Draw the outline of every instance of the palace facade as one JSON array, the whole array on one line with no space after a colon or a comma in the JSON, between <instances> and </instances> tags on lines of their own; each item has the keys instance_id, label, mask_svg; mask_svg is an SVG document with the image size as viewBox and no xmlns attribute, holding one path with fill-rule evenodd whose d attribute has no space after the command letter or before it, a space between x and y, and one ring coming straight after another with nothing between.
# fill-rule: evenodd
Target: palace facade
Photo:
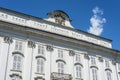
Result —
<instances>
[{"instance_id":1,"label":"palace facade","mask_svg":"<svg viewBox=\"0 0 120 80\"><path fill-rule=\"evenodd\" d=\"M108 39L91 34L80 30L75 29L71 24L71 20L69 16L64 12L60 10L56 10L47 14L48 18L44 19L28 15L14 11L2 8L0 8L0 80L120 80L120 51L112 49L112 41Z\"/></svg>"}]
</instances>

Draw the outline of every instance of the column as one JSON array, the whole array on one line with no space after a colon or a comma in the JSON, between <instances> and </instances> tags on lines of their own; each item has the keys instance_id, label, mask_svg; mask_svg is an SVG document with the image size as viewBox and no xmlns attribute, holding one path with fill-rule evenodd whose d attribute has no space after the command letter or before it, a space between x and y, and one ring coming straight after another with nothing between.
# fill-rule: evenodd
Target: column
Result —
<instances>
[{"instance_id":1,"label":"column","mask_svg":"<svg viewBox=\"0 0 120 80\"><path fill-rule=\"evenodd\" d=\"M6 36L4 37L3 38L3 42L1 42L1 47L0 45L1 50L0 59L0 80L7 80L7 76L8 72L7 74L8 60L9 56L10 52L9 54L10 50L10 46L12 42L13 42L11 37L7 36Z\"/></svg>"},{"instance_id":2,"label":"column","mask_svg":"<svg viewBox=\"0 0 120 80\"><path fill-rule=\"evenodd\" d=\"M35 45L35 42L29 40L26 47L25 56L24 62L23 66L24 66L23 76L23 80L34 80L31 78L35 77L33 75L32 68L33 70L33 57Z\"/></svg>"},{"instance_id":3,"label":"column","mask_svg":"<svg viewBox=\"0 0 120 80\"><path fill-rule=\"evenodd\" d=\"M54 64L52 64L52 58L53 46L51 45L46 45L46 65L45 70L46 68L45 73L45 80L52 80L51 77L52 70L52 66L54 66Z\"/></svg>"}]
</instances>

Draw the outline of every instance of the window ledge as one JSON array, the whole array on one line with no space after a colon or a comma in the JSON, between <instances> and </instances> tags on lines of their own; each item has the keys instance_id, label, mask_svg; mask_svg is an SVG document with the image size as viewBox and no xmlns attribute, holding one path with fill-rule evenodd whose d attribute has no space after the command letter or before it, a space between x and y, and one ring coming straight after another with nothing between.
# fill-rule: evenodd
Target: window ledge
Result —
<instances>
[{"instance_id":1,"label":"window ledge","mask_svg":"<svg viewBox=\"0 0 120 80\"><path fill-rule=\"evenodd\" d=\"M16 70L12 69L11 71L15 72L19 72L22 73L22 71L20 70Z\"/></svg>"},{"instance_id":2,"label":"window ledge","mask_svg":"<svg viewBox=\"0 0 120 80\"><path fill-rule=\"evenodd\" d=\"M41 75L45 75L45 73L40 73L36 72L35 74Z\"/></svg>"}]
</instances>

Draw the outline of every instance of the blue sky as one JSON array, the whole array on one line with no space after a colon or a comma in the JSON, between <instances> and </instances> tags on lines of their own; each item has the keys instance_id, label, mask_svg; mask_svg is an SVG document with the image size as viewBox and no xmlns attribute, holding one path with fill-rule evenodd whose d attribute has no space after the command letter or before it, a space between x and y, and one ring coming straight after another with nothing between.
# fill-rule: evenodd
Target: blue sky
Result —
<instances>
[{"instance_id":1,"label":"blue sky","mask_svg":"<svg viewBox=\"0 0 120 80\"><path fill-rule=\"evenodd\" d=\"M104 23L98 23L100 24L102 28L102 32L100 36L113 40L112 44L114 49L120 50L120 17L120 0L0 0L0 7L6 8L12 10L27 14L38 17L43 18L47 18L46 13L50 12L54 10L62 10L68 14L72 20L72 22L71 24L77 29L79 29L87 32L90 28L91 27L95 24L90 21L93 17L94 20L95 13L91 10L94 10L96 7L99 8L99 11L102 11L103 14L101 15L97 14L97 15L100 18L96 18L101 20L104 19L106 20L102 22Z\"/></svg>"}]
</instances>

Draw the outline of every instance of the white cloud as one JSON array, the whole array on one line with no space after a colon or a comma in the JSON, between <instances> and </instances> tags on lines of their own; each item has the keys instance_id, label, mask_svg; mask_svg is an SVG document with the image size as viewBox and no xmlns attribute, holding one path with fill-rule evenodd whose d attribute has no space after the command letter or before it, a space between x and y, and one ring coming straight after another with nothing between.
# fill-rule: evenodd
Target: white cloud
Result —
<instances>
[{"instance_id":1,"label":"white cloud","mask_svg":"<svg viewBox=\"0 0 120 80\"><path fill-rule=\"evenodd\" d=\"M99 7L96 7L92 10L94 14L91 18L90 21L91 25L88 31L90 33L97 35L101 35L101 34L103 31L103 24L106 23L106 19L101 17L103 15L103 11L98 8Z\"/></svg>"}]
</instances>

